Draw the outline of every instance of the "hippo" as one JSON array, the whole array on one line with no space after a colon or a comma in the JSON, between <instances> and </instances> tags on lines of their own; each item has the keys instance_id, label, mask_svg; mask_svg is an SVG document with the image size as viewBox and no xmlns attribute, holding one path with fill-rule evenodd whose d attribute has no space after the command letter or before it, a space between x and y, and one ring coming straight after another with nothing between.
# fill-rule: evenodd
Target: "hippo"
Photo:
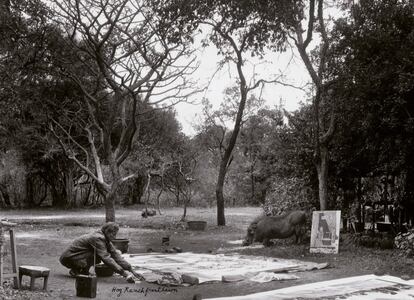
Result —
<instances>
[{"instance_id":1,"label":"hippo","mask_svg":"<svg viewBox=\"0 0 414 300\"><path fill-rule=\"evenodd\" d=\"M306 215L304 211L293 211L286 214L277 216L260 216L254 219L247 229L247 234L243 242L243 246L247 246L255 242L262 242L266 246L271 246L270 239L283 239L295 235L295 242L300 243L303 233L303 228L306 222Z\"/></svg>"}]
</instances>

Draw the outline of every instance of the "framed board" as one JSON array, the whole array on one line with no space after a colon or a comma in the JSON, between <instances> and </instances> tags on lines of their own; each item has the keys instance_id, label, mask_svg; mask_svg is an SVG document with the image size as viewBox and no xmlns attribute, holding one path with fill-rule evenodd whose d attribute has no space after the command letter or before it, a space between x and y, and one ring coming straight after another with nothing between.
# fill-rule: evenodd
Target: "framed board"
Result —
<instances>
[{"instance_id":1,"label":"framed board","mask_svg":"<svg viewBox=\"0 0 414 300\"><path fill-rule=\"evenodd\" d=\"M341 211L313 211L312 222L311 234L310 247L310 253L338 253L339 247L339 238Z\"/></svg>"}]
</instances>

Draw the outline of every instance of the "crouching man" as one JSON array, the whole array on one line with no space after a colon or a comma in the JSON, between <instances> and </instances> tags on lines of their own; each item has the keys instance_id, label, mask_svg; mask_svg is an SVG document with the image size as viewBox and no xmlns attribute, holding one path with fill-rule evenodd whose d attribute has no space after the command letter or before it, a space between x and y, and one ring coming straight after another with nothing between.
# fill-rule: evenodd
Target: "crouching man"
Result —
<instances>
[{"instance_id":1,"label":"crouching man","mask_svg":"<svg viewBox=\"0 0 414 300\"><path fill-rule=\"evenodd\" d=\"M66 249L60 257L60 263L64 266L70 269L69 275L74 276L81 274L88 275L90 267L94 265L94 254L96 254L95 260L96 264L102 262L111 268L117 273L123 276L129 282L133 283L136 279L141 280L142 276L134 271L129 263L122 258L119 251L117 251L111 241L116 238L116 236L119 230L119 226L113 222L108 222L102 226L100 230L87 234L81 236L73 241L71 245Z\"/></svg>"}]
</instances>

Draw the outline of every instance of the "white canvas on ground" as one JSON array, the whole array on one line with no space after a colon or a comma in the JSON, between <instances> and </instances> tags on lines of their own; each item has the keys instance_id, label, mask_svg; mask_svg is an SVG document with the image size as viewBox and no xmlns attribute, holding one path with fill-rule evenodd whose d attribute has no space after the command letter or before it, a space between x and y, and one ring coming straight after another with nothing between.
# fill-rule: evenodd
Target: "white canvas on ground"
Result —
<instances>
[{"instance_id":1,"label":"white canvas on ground","mask_svg":"<svg viewBox=\"0 0 414 300\"><path fill-rule=\"evenodd\" d=\"M405 281L397 277L389 276L363 275L365 276L358 276L301 285L258 293L240 296L212 298L208 298L204 300L261 300L302 299L316 299L320 300L327 299L356 300L356 299L373 300L414 300L414 280Z\"/></svg>"},{"instance_id":2,"label":"white canvas on ground","mask_svg":"<svg viewBox=\"0 0 414 300\"><path fill-rule=\"evenodd\" d=\"M222 281L223 277L240 276L244 276L247 280L261 272L274 272L301 271L325 268L328 264L321 264L297 260L272 258L256 256L215 254L208 254L185 252L184 253L166 254L161 253L139 254L124 254L123 256L133 267L137 272L148 271L190 275L198 278L199 283L211 281Z\"/></svg>"}]
</instances>

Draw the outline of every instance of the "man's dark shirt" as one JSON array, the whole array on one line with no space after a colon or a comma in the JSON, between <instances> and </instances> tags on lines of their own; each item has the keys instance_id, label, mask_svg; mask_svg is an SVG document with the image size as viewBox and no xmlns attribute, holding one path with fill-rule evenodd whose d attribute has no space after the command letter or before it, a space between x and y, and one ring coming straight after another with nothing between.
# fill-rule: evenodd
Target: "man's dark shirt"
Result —
<instances>
[{"instance_id":1,"label":"man's dark shirt","mask_svg":"<svg viewBox=\"0 0 414 300\"><path fill-rule=\"evenodd\" d=\"M94 251L94 247L96 250L96 254L104 263L112 268L117 274L122 274L124 270L132 271L131 265L121 257L122 256L118 253L110 240L106 238L103 232L99 230L95 232L83 235L73 241L71 245L65 250L61 256L61 259L65 258L73 260L85 260L93 259Z\"/></svg>"}]
</instances>

